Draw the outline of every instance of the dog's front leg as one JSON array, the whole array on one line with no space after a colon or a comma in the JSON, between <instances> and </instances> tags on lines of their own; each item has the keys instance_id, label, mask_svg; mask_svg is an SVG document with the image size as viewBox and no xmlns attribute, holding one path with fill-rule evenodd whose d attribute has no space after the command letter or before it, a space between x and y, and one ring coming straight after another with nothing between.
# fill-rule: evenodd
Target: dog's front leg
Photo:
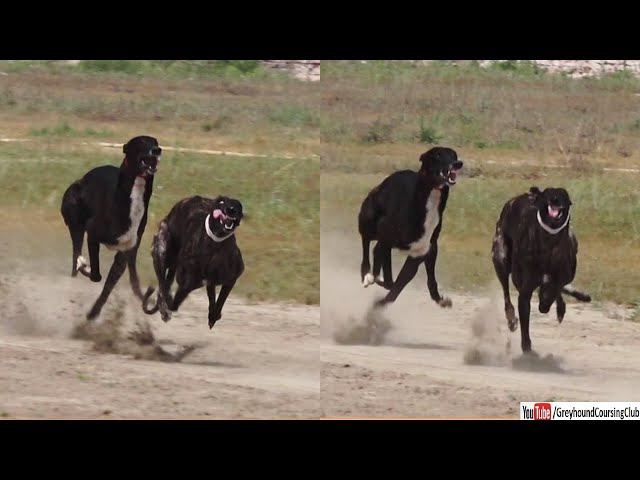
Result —
<instances>
[{"instance_id":1,"label":"dog's front leg","mask_svg":"<svg viewBox=\"0 0 640 480\"><path fill-rule=\"evenodd\" d=\"M424 260L425 267L427 272L428 288L432 300L442 307L451 307L453 302L447 297L442 297L438 290L438 285L435 273L435 268L438 250L437 243L433 243Z\"/></svg>"},{"instance_id":2,"label":"dog's front leg","mask_svg":"<svg viewBox=\"0 0 640 480\"><path fill-rule=\"evenodd\" d=\"M410 256L408 256L397 278L388 294L384 298L377 300L374 304L375 307L381 307L388 303L394 302L405 287L415 276L419 266L422 261L422 257L415 258Z\"/></svg>"},{"instance_id":3,"label":"dog's front leg","mask_svg":"<svg viewBox=\"0 0 640 480\"><path fill-rule=\"evenodd\" d=\"M561 294L558 294L558 296L556 300L556 305L557 319L558 323L562 323L564 316L566 312L566 304Z\"/></svg>"},{"instance_id":4,"label":"dog's front leg","mask_svg":"<svg viewBox=\"0 0 640 480\"><path fill-rule=\"evenodd\" d=\"M114 262L111 267L103 289L99 297L87 315L87 320L92 320L97 317L107 300L111 292L126 269L126 258L124 252L119 252L115 255Z\"/></svg>"},{"instance_id":5,"label":"dog's front leg","mask_svg":"<svg viewBox=\"0 0 640 480\"><path fill-rule=\"evenodd\" d=\"M141 291L139 278L136 265L137 261L137 255L139 246L139 242L134 248L126 252L127 260L127 264L129 272L131 286L134 293L139 299L143 300L143 295Z\"/></svg>"},{"instance_id":6,"label":"dog's front leg","mask_svg":"<svg viewBox=\"0 0 640 480\"><path fill-rule=\"evenodd\" d=\"M90 260L90 280L94 282L100 282L102 278L100 271L100 264L99 257L100 243L93 238L88 238L87 241Z\"/></svg>"},{"instance_id":7,"label":"dog's front leg","mask_svg":"<svg viewBox=\"0 0 640 480\"><path fill-rule=\"evenodd\" d=\"M533 292L531 289L524 289L519 293L518 300L518 307L520 320L521 334L521 347L523 352L527 353L531 352L531 341L529 333L530 308L530 304Z\"/></svg>"},{"instance_id":8,"label":"dog's front leg","mask_svg":"<svg viewBox=\"0 0 640 480\"><path fill-rule=\"evenodd\" d=\"M235 284L236 283L227 284L222 286L217 302L215 296L215 284L212 282L207 285L207 290L209 297L209 323L210 330L217 321L221 319L221 315L223 307L229 295Z\"/></svg>"}]
</instances>

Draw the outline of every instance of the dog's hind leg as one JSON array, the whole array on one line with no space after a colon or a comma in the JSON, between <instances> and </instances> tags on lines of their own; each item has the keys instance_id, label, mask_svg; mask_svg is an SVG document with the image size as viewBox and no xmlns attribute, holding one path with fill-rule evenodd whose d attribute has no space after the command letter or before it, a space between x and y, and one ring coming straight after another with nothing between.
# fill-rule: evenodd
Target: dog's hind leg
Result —
<instances>
[{"instance_id":1,"label":"dog's hind leg","mask_svg":"<svg viewBox=\"0 0 640 480\"><path fill-rule=\"evenodd\" d=\"M98 316L116 284L126 269L127 263L126 257L124 252L118 252L115 256L113 263L108 274L103 290L93 306L87 315L87 320L92 320Z\"/></svg>"},{"instance_id":2,"label":"dog's hind leg","mask_svg":"<svg viewBox=\"0 0 640 480\"><path fill-rule=\"evenodd\" d=\"M371 268L369 254L370 240L364 236L362 236L362 251L361 274L361 279L362 283L365 288L374 283L374 277L371 273ZM375 246L374 248L374 264L375 262Z\"/></svg>"},{"instance_id":3,"label":"dog's hind leg","mask_svg":"<svg viewBox=\"0 0 640 480\"><path fill-rule=\"evenodd\" d=\"M71 276L76 277L79 270L85 262L78 263L78 260L81 255L82 247L84 240L84 226L70 225L69 228L70 234L72 241L72 267Z\"/></svg>"},{"instance_id":4,"label":"dog's hind leg","mask_svg":"<svg viewBox=\"0 0 640 480\"><path fill-rule=\"evenodd\" d=\"M160 225L158 232L154 237L152 244L152 256L154 269L159 285L159 291L157 301L157 305L160 311L162 320L166 322L171 319L170 305L174 304L170 294L170 290L176 270L167 267L167 257L169 250L169 244L170 236L167 227L166 222L162 221ZM167 270L174 272L169 277Z\"/></svg>"},{"instance_id":5,"label":"dog's hind leg","mask_svg":"<svg viewBox=\"0 0 640 480\"><path fill-rule=\"evenodd\" d=\"M63 196L61 207L61 213L65 223L68 227L72 242L72 267L71 276L76 277L79 270L86 276L89 276L89 271L86 267L86 261L81 255L82 247L84 240L85 227L86 219L82 205L81 194L81 188L78 182L75 182L68 187ZM79 263L79 256L81 258Z\"/></svg>"},{"instance_id":6,"label":"dog's hind leg","mask_svg":"<svg viewBox=\"0 0 640 480\"><path fill-rule=\"evenodd\" d=\"M435 273L435 268L438 250L437 243L433 243L430 248L424 260L427 276L428 283L427 284L431 299L443 308L452 306L451 300L447 297L442 297L439 292L438 285Z\"/></svg>"},{"instance_id":7,"label":"dog's hind leg","mask_svg":"<svg viewBox=\"0 0 640 480\"><path fill-rule=\"evenodd\" d=\"M558 323L562 323L564 315L565 315L566 311L566 304L561 294L559 294L556 300L556 305L557 317Z\"/></svg>"},{"instance_id":8,"label":"dog's hind leg","mask_svg":"<svg viewBox=\"0 0 640 480\"><path fill-rule=\"evenodd\" d=\"M510 257L508 249L501 235L496 235L492 248L492 259L497 276L502 287L504 299L505 311L505 315L508 322L508 329L513 332L517 329L518 319L515 314L515 310L510 298L509 285L510 265Z\"/></svg>"},{"instance_id":9,"label":"dog's hind leg","mask_svg":"<svg viewBox=\"0 0 640 480\"><path fill-rule=\"evenodd\" d=\"M373 255L374 255L373 272L375 283L390 291L393 284L393 280L391 272L391 248L379 241L374 248ZM379 275L382 269L383 275Z\"/></svg>"},{"instance_id":10,"label":"dog's hind leg","mask_svg":"<svg viewBox=\"0 0 640 480\"><path fill-rule=\"evenodd\" d=\"M415 258L410 256L408 256L397 278L388 294L383 298L376 301L374 305L377 307L381 307L388 303L394 302L405 287L415 276L419 266L423 261L422 257Z\"/></svg>"}]
</instances>

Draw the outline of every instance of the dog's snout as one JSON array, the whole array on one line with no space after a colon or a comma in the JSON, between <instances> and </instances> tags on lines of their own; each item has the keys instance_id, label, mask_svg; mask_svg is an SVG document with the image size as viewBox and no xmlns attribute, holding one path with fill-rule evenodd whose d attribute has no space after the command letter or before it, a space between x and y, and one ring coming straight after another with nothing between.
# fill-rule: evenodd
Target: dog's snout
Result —
<instances>
[{"instance_id":1,"label":"dog's snout","mask_svg":"<svg viewBox=\"0 0 640 480\"><path fill-rule=\"evenodd\" d=\"M162 151L160 147L155 147L151 149L151 155L156 156L157 156L161 155L161 151Z\"/></svg>"},{"instance_id":2,"label":"dog's snout","mask_svg":"<svg viewBox=\"0 0 640 480\"><path fill-rule=\"evenodd\" d=\"M143 158L143 163L147 166L152 167L156 167L158 162L158 161L157 157L153 156L151 156L144 159Z\"/></svg>"},{"instance_id":3,"label":"dog's snout","mask_svg":"<svg viewBox=\"0 0 640 480\"><path fill-rule=\"evenodd\" d=\"M232 205L230 205L225 208L225 214L229 216L231 216L235 214L236 212L236 208Z\"/></svg>"},{"instance_id":4,"label":"dog's snout","mask_svg":"<svg viewBox=\"0 0 640 480\"><path fill-rule=\"evenodd\" d=\"M457 161L453 163L452 168L452 169L457 170L458 170L462 169L463 165L463 161Z\"/></svg>"}]
</instances>

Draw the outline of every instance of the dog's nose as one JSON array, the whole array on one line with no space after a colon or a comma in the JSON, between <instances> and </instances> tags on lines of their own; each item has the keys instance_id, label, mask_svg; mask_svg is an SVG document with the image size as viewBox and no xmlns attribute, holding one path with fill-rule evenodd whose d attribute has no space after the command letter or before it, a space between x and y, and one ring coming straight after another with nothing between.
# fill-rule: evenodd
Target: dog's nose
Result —
<instances>
[{"instance_id":1,"label":"dog's nose","mask_svg":"<svg viewBox=\"0 0 640 480\"><path fill-rule=\"evenodd\" d=\"M161 148L159 147L155 147L151 149L151 155L157 156L161 154Z\"/></svg>"},{"instance_id":2,"label":"dog's nose","mask_svg":"<svg viewBox=\"0 0 640 480\"><path fill-rule=\"evenodd\" d=\"M230 216L236 213L236 208L233 206L227 206L225 209L225 214Z\"/></svg>"}]
</instances>

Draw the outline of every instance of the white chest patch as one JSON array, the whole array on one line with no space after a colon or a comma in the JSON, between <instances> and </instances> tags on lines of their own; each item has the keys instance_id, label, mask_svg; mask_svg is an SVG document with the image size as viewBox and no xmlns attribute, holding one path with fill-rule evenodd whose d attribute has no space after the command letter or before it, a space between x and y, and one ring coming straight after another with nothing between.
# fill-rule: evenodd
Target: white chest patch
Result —
<instances>
[{"instance_id":1,"label":"white chest patch","mask_svg":"<svg viewBox=\"0 0 640 480\"><path fill-rule=\"evenodd\" d=\"M414 257L420 257L427 254L431 245L430 241L433 233L440 221L440 216L438 208L440 203L441 191L434 188L429 195L426 205L427 212L424 224L424 233L422 237L409 245L409 256Z\"/></svg>"},{"instance_id":2,"label":"white chest patch","mask_svg":"<svg viewBox=\"0 0 640 480\"><path fill-rule=\"evenodd\" d=\"M131 224L128 230L117 239L118 244L109 246L107 247L113 250L124 251L129 250L135 246L137 242L137 232L142 218L144 214L144 193L146 184L146 180L138 176L135 180L130 197L131 201L130 208L129 217Z\"/></svg>"}]
</instances>

